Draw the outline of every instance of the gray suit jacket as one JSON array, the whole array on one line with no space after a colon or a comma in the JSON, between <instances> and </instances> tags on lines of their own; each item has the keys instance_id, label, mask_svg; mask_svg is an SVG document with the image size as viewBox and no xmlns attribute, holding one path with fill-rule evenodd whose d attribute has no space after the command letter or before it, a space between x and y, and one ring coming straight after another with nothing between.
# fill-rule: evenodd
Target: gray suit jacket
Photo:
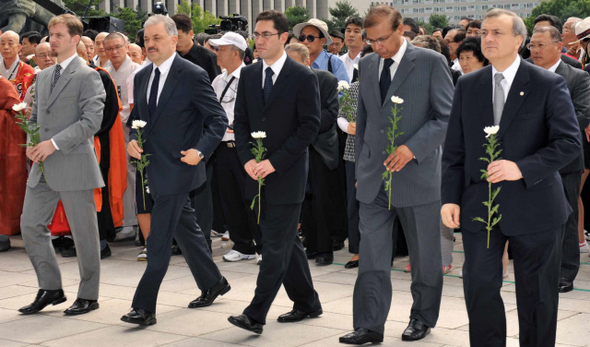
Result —
<instances>
[{"instance_id":1,"label":"gray suit jacket","mask_svg":"<svg viewBox=\"0 0 590 347\"><path fill-rule=\"evenodd\" d=\"M45 171L48 185L53 191L71 191L92 189L104 186L94 147L94 135L99 130L103 116L103 112L106 95L99 73L85 65L81 60L76 58L61 72L61 76L51 92L51 87L55 66L45 69L39 73L37 79L36 98L34 102L31 117L31 122L37 122L40 126L39 132L41 141L53 139L59 149L44 160ZM34 164L31 169L27 185L34 188L38 183L41 176L38 165Z\"/></svg>"},{"instance_id":2,"label":"gray suit jacket","mask_svg":"<svg viewBox=\"0 0 590 347\"><path fill-rule=\"evenodd\" d=\"M385 169L383 164L387 157L387 131L390 125L389 119L393 105L390 98L394 95L404 99L401 112L402 118L399 123L399 131L405 133L396 139L396 145L406 145L416 156L399 172L393 174L392 185L392 205L396 207L418 206L440 200L441 170L441 145L444 140L451 109L454 88L448 67L443 56L433 51L415 47L409 43L407 49L393 78L383 105L381 105L379 82L379 66L381 58L375 53L362 58L359 64L360 88L357 116L357 131L355 141L356 153L357 199L364 203L372 203L382 186L382 174Z\"/></svg>"}]
</instances>

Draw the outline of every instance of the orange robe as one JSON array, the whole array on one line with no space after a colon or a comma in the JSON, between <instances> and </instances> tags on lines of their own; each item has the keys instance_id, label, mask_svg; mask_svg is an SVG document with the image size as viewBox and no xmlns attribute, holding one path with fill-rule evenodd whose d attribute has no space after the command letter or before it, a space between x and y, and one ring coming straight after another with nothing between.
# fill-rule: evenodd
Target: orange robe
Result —
<instances>
[{"instance_id":1,"label":"orange robe","mask_svg":"<svg viewBox=\"0 0 590 347\"><path fill-rule=\"evenodd\" d=\"M21 102L24 98L28 89L33 82L35 76L35 72L33 68L29 65L21 61L19 64L18 71L14 79L9 80L14 86L19 96Z\"/></svg>"},{"instance_id":2,"label":"orange robe","mask_svg":"<svg viewBox=\"0 0 590 347\"><path fill-rule=\"evenodd\" d=\"M26 143L26 135L18 126L12 106L21 102L15 87L6 79L0 76L0 234L9 235L19 234L20 230L20 218L22 211L26 187L27 176L25 147L19 146Z\"/></svg>"}]
</instances>

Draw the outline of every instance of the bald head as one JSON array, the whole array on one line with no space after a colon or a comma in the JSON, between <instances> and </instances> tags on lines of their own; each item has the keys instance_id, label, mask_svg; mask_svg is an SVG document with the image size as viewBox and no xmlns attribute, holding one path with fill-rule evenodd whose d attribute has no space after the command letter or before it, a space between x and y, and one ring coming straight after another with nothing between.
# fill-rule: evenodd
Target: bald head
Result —
<instances>
[{"instance_id":1,"label":"bald head","mask_svg":"<svg viewBox=\"0 0 590 347\"><path fill-rule=\"evenodd\" d=\"M85 44L81 41L80 41L77 46L77 53L79 57L83 59L87 62L89 60L88 58Z\"/></svg>"},{"instance_id":2,"label":"bald head","mask_svg":"<svg viewBox=\"0 0 590 347\"><path fill-rule=\"evenodd\" d=\"M140 46L136 44L129 44L128 54L132 61L138 64L142 64L142 50Z\"/></svg>"},{"instance_id":3,"label":"bald head","mask_svg":"<svg viewBox=\"0 0 590 347\"><path fill-rule=\"evenodd\" d=\"M44 42L37 45L35 49L35 55L34 60L38 67L43 70L55 64L56 60L51 53L51 48L49 43Z\"/></svg>"},{"instance_id":4,"label":"bald head","mask_svg":"<svg viewBox=\"0 0 590 347\"><path fill-rule=\"evenodd\" d=\"M8 30L0 35L0 52L2 56L5 61L5 66L7 62L8 63L12 64L18 55L18 53L21 48L19 41L20 37L17 33L11 30Z\"/></svg>"},{"instance_id":5,"label":"bald head","mask_svg":"<svg viewBox=\"0 0 590 347\"><path fill-rule=\"evenodd\" d=\"M100 32L95 38L95 48L96 52L103 61L106 61L107 57L106 56L106 52L104 49L104 40L108 33L104 32Z\"/></svg>"},{"instance_id":6,"label":"bald head","mask_svg":"<svg viewBox=\"0 0 590 347\"><path fill-rule=\"evenodd\" d=\"M81 38L81 42L83 42L86 48L86 52L88 59L92 59L95 55L95 46L94 41L90 38L86 36L82 36Z\"/></svg>"}]
</instances>

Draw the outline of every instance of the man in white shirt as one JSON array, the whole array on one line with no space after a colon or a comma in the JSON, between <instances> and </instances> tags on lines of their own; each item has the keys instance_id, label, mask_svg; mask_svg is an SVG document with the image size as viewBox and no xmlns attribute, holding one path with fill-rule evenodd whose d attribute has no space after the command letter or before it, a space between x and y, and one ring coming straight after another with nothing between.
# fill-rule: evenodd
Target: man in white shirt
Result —
<instances>
[{"instance_id":1,"label":"man in white shirt","mask_svg":"<svg viewBox=\"0 0 590 347\"><path fill-rule=\"evenodd\" d=\"M460 28L457 29L453 29L449 31L445 37L445 39L449 45L450 54L451 62L451 68L454 70L459 71L463 73L460 65L459 60L456 54L457 49L461 43L465 38L466 33L464 29Z\"/></svg>"},{"instance_id":2,"label":"man in white shirt","mask_svg":"<svg viewBox=\"0 0 590 347\"><path fill-rule=\"evenodd\" d=\"M243 61L247 44L242 36L233 32L227 32L222 38L208 40L211 45L218 48L217 57L219 64L225 67L223 73L214 79L212 85L226 113L230 125L216 151L217 176L220 183L219 188L222 200L227 208L228 217L226 219L230 237L234 244L232 249L222 258L226 261L250 260L256 257L256 248L253 241L258 230L254 216L245 197L245 184L247 177L246 171L240 163L236 148L233 131L234 109L240 73L244 65Z\"/></svg>"},{"instance_id":3,"label":"man in white shirt","mask_svg":"<svg viewBox=\"0 0 590 347\"><path fill-rule=\"evenodd\" d=\"M108 60L112 63L105 68L112 78L115 83L122 107L120 114L123 127L125 146L128 146L130 128L127 123L131 110L128 96L134 92L128 89L128 79L140 66L132 61L127 53L128 47L126 37L120 33L114 32L105 37L103 44ZM128 235L135 236L133 226L138 225L135 206L135 191L136 171L135 166L131 161L130 157L127 153L127 186L123 198L124 210L123 229L117 234L121 237Z\"/></svg>"},{"instance_id":4,"label":"man in white shirt","mask_svg":"<svg viewBox=\"0 0 590 347\"><path fill-rule=\"evenodd\" d=\"M360 54L363 48L363 37L362 30L363 18L359 17L352 17L347 20L345 26L345 42L348 52L340 57L340 58L344 64L350 82L353 83L358 77L358 70L355 74L355 65L357 65L360 60Z\"/></svg>"}]
</instances>

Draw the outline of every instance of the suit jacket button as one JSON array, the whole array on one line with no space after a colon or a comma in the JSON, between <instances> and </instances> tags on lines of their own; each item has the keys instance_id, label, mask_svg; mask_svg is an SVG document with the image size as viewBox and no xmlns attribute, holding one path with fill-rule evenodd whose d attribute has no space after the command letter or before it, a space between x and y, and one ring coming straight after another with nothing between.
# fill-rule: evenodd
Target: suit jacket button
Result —
<instances>
[{"instance_id":1,"label":"suit jacket button","mask_svg":"<svg viewBox=\"0 0 590 347\"><path fill-rule=\"evenodd\" d=\"M382 128L380 131L381 135L382 134L385 132Z\"/></svg>"},{"instance_id":2,"label":"suit jacket button","mask_svg":"<svg viewBox=\"0 0 590 347\"><path fill-rule=\"evenodd\" d=\"M51 111L47 110L47 114L50 114L50 112Z\"/></svg>"},{"instance_id":3,"label":"suit jacket button","mask_svg":"<svg viewBox=\"0 0 590 347\"><path fill-rule=\"evenodd\" d=\"M47 132L50 130L47 128L45 128L44 131Z\"/></svg>"},{"instance_id":4,"label":"suit jacket button","mask_svg":"<svg viewBox=\"0 0 590 347\"><path fill-rule=\"evenodd\" d=\"M386 153L386 151L382 151L382 154L385 155Z\"/></svg>"},{"instance_id":5,"label":"suit jacket button","mask_svg":"<svg viewBox=\"0 0 590 347\"><path fill-rule=\"evenodd\" d=\"M263 116L262 121L266 121L266 118L264 117Z\"/></svg>"}]
</instances>

